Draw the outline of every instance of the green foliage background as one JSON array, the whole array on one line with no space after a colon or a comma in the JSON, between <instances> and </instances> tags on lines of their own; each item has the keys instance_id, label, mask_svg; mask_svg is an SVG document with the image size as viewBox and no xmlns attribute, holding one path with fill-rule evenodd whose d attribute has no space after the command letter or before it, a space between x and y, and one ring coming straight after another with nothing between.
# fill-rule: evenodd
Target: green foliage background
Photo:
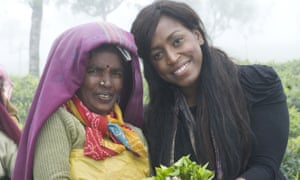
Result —
<instances>
[{"instance_id":1,"label":"green foliage background","mask_svg":"<svg viewBox=\"0 0 300 180\"><path fill-rule=\"evenodd\" d=\"M276 70L282 81L287 98L289 108L290 120L290 130L288 146L287 150L285 154L281 168L284 173L289 180L299 180L300 172L300 59L281 63L270 62L268 63L263 63L272 66ZM32 98L35 92L39 79L33 76L27 75L28 76L20 77L12 76L11 78L15 84L12 98L12 102L17 108L19 113L19 117L22 124L24 124L26 119L27 114L32 101ZM149 98L147 88L147 84L145 80L143 80L144 90L144 103L148 102ZM249 61L239 61L240 64L249 64Z\"/></svg>"},{"instance_id":2,"label":"green foliage background","mask_svg":"<svg viewBox=\"0 0 300 180\"><path fill-rule=\"evenodd\" d=\"M288 145L283 161L281 168L282 170L289 180L300 180L300 60L294 60L289 62L283 63L270 63L278 73L282 81L287 98L289 108L290 122L290 131Z\"/></svg>"},{"instance_id":3,"label":"green foliage background","mask_svg":"<svg viewBox=\"0 0 300 180\"><path fill-rule=\"evenodd\" d=\"M28 111L32 101L33 96L39 80L38 77L30 75L26 75L28 76L20 77L12 76L11 79L13 81L14 85L13 93L11 101L16 107L18 111L18 115L20 120L20 123L24 125Z\"/></svg>"}]
</instances>

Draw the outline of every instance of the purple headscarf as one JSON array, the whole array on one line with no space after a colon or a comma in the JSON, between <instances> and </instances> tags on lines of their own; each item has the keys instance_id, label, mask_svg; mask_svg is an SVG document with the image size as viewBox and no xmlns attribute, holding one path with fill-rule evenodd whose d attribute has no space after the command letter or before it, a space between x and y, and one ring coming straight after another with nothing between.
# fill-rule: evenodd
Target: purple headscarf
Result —
<instances>
[{"instance_id":1,"label":"purple headscarf","mask_svg":"<svg viewBox=\"0 0 300 180\"><path fill-rule=\"evenodd\" d=\"M3 81L3 87L2 91L4 91L4 94L8 100L10 100L12 92L13 87L13 83L12 82L9 78L6 71L5 70L4 66L0 64L0 77Z\"/></svg>"},{"instance_id":2,"label":"purple headscarf","mask_svg":"<svg viewBox=\"0 0 300 180\"><path fill-rule=\"evenodd\" d=\"M9 78L3 66L1 64L0 66L0 78L2 79L3 83L2 87L0 87L0 130L10 138L17 144L18 144L21 136L21 132L17 125L14 121L9 114L6 107L4 103L5 103L2 95L3 95L9 100L11 96L11 93L13 85L12 81Z\"/></svg>"},{"instance_id":3,"label":"purple headscarf","mask_svg":"<svg viewBox=\"0 0 300 180\"><path fill-rule=\"evenodd\" d=\"M83 80L86 69L89 51L104 43L115 44L124 48L130 52L132 57L131 65L132 77L131 82L123 82L122 96L126 95L126 98L121 97L120 106L124 116L124 121L131 123L139 127L143 125L143 109L142 98L143 94L142 87L142 81L139 62L137 53L137 49L133 37L130 33L123 30L112 24L105 22L95 22L77 26L66 31L55 41L49 54L47 63L45 67L35 94L26 122L21 139L14 172L13 179L18 180L31 180L33 177L33 159L37 138L42 127L51 114L54 112L63 104L73 96L80 86Z\"/></svg>"},{"instance_id":4,"label":"purple headscarf","mask_svg":"<svg viewBox=\"0 0 300 180\"><path fill-rule=\"evenodd\" d=\"M3 98L1 93L0 94L0 131L1 131L14 141L17 145L18 144L21 136L21 132L14 120L12 119L7 110L4 104ZM2 90L0 87L0 89L0 93Z\"/></svg>"}]
</instances>

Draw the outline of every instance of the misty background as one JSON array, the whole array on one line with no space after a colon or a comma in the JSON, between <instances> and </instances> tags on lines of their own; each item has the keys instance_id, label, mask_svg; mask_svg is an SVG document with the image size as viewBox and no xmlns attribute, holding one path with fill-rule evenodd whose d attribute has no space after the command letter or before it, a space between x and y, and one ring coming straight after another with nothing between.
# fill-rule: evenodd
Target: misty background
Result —
<instances>
[{"instance_id":1,"label":"misty background","mask_svg":"<svg viewBox=\"0 0 300 180\"><path fill-rule=\"evenodd\" d=\"M269 62L271 61L280 62L292 60L300 58L300 11L297 10L300 6L299 0L223 0L186 0L198 13L202 19L212 40L212 44L224 50L232 57L242 60L248 60L253 63L258 62ZM75 25L93 21L100 21L105 20L115 24L129 31L132 23L139 10L144 6L152 2L154 0L118 0L122 3L115 4L116 9L104 16L88 14L73 8L67 3L67 0L44 0L40 39L39 56L39 74L41 74L47 58L48 53L55 38L67 29ZM0 13L0 64L4 65L7 71L11 75L25 75L29 73L29 39L31 24L31 17L32 9L28 4L28 0L1 0ZM104 0L103 3L110 2L110 0ZM65 4L58 4L58 2L66 2Z\"/></svg>"}]
</instances>

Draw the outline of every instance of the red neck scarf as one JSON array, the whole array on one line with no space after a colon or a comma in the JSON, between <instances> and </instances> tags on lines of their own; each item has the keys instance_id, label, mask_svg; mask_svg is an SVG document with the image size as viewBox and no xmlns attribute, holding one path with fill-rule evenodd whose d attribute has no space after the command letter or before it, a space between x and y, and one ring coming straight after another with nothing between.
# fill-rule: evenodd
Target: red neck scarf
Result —
<instances>
[{"instance_id":1,"label":"red neck scarf","mask_svg":"<svg viewBox=\"0 0 300 180\"><path fill-rule=\"evenodd\" d=\"M102 160L108 157L116 155L126 150L132 151L136 156L145 155L145 149L143 144L140 140L137 134L128 126L124 124L121 111L117 104L114 105L114 110L109 114L105 116L94 113L88 110L88 109L76 95L71 100L67 102L67 106L68 110L72 113L85 125L86 135L86 140L84 148L84 154L96 160Z\"/></svg>"}]
</instances>

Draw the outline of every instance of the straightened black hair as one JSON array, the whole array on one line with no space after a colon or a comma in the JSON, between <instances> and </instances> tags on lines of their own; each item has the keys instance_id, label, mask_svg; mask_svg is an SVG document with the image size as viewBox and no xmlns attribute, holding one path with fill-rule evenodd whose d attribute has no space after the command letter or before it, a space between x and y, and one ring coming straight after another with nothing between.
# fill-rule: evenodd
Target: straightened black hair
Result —
<instances>
[{"instance_id":1,"label":"straightened black hair","mask_svg":"<svg viewBox=\"0 0 300 180\"><path fill-rule=\"evenodd\" d=\"M210 167L216 170L214 146L212 140L213 135L218 148L221 161L224 179L232 179L237 177L246 167L253 145L253 134L250 128L249 115L245 97L239 81L239 73L237 67L223 51L209 45L208 38L203 24L200 18L194 10L184 3L165 0L155 2L141 10L137 16L132 26L131 32L133 33L138 48L138 52L143 61L145 77L148 83L150 99L145 116L145 125L144 132L148 142L152 167L157 167L161 164L169 165L168 158L171 157L170 153L163 150L171 147L170 136L176 125L176 120L177 116L175 104L174 86L160 78L153 66L150 57L150 52L151 42L158 23L162 16L167 16L179 22L189 30L199 30L205 43L201 46L203 57L203 62L197 88L197 94L196 115L195 119L197 132L195 139L197 144L196 156L199 164L209 162Z\"/></svg>"}]
</instances>

